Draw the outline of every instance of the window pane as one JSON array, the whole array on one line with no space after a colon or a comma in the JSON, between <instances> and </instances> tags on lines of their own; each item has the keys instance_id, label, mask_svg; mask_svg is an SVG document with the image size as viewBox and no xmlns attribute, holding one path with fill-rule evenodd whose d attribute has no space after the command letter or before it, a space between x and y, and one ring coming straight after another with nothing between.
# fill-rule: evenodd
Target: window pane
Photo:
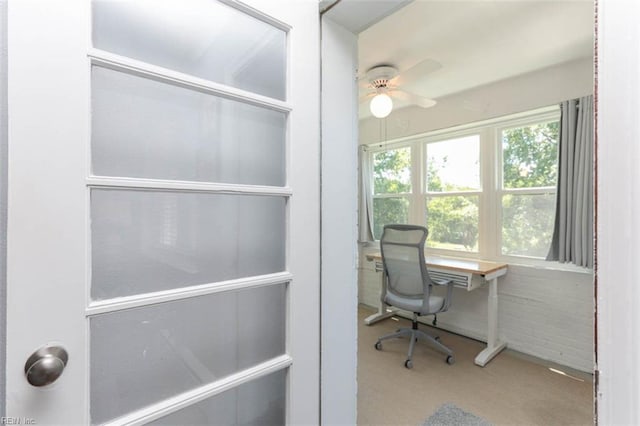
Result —
<instances>
[{"instance_id":1,"label":"window pane","mask_svg":"<svg viewBox=\"0 0 640 426\"><path fill-rule=\"evenodd\" d=\"M223 292L93 316L90 320L90 354L91 416L93 424L102 423L151 404L223 378L286 353L286 283L270 286Z\"/></svg>"},{"instance_id":2,"label":"window pane","mask_svg":"<svg viewBox=\"0 0 640 426\"><path fill-rule=\"evenodd\" d=\"M543 123L503 130L502 135L503 163L503 188L523 188L556 186L557 180L558 131L559 121Z\"/></svg>"},{"instance_id":3,"label":"window pane","mask_svg":"<svg viewBox=\"0 0 640 426\"><path fill-rule=\"evenodd\" d=\"M523 195L510 194L504 195L502 199L502 254L543 258L547 255L552 238L555 213L555 193Z\"/></svg>"},{"instance_id":4,"label":"window pane","mask_svg":"<svg viewBox=\"0 0 640 426\"><path fill-rule=\"evenodd\" d=\"M408 147L376 153L373 156L374 186L374 194L406 193L411 192L411 149Z\"/></svg>"},{"instance_id":5,"label":"window pane","mask_svg":"<svg viewBox=\"0 0 640 426\"><path fill-rule=\"evenodd\" d=\"M480 189L480 143L479 135L472 136L426 144L427 158L426 168L427 192L440 192L474 190Z\"/></svg>"},{"instance_id":6,"label":"window pane","mask_svg":"<svg viewBox=\"0 0 640 426\"><path fill-rule=\"evenodd\" d=\"M97 48L216 82L279 99L285 100L286 74L286 33L281 30L217 1L203 0L145 0L125 1L93 0L93 44Z\"/></svg>"},{"instance_id":7,"label":"window pane","mask_svg":"<svg viewBox=\"0 0 640 426\"><path fill-rule=\"evenodd\" d=\"M374 203L373 207L374 213L374 239L379 240L382 235L384 225L389 224L404 224L408 223L409 200L400 196L399 198L380 198L374 199Z\"/></svg>"},{"instance_id":8,"label":"window pane","mask_svg":"<svg viewBox=\"0 0 640 426\"><path fill-rule=\"evenodd\" d=\"M427 200L427 225L429 232L426 247L474 252L478 251L478 210L479 196L445 196L443 197L432 197Z\"/></svg>"},{"instance_id":9,"label":"window pane","mask_svg":"<svg viewBox=\"0 0 640 426\"><path fill-rule=\"evenodd\" d=\"M285 271L286 197L181 192L103 189L91 189L91 296L93 300L100 300L279 272Z\"/></svg>"},{"instance_id":10,"label":"window pane","mask_svg":"<svg viewBox=\"0 0 640 426\"><path fill-rule=\"evenodd\" d=\"M285 113L251 105L98 67L92 67L92 159L93 173L97 175L214 182L284 186L285 182L285 157L286 117Z\"/></svg>"},{"instance_id":11,"label":"window pane","mask_svg":"<svg viewBox=\"0 0 640 426\"><path fill-rule=\"evenodd\" d=\"M285 402L286 398L286 380L287 370L282 370L239 386L185 408L155 421L149 424L170 426L181 425L242 425L249 426L282 425L286 424Z\"/></svg>"}]
</instances>

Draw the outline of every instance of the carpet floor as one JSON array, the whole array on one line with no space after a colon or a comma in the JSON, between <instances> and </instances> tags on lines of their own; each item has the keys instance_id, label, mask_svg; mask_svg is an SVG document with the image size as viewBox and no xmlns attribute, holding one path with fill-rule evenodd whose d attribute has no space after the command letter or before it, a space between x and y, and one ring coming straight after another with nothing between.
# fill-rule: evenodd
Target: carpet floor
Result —
<instances>
[{"instance_id":1,"label":"carpet floor","mask_svg":"<svg viewBox=\"0 0 640 426\"><path fill-rule=\"evenodd\" d=\"M358 425L421 425L444 404L452 404L495 425L593 425L593 383L590 375L565 369L566 375L555 373L547 366L528 360L514 352L504 351L482 369L472 362L484 346L480 342L421 325L421 329L439 335L443 344L454 350L456 361L452 366L445 363L445 355L420 342L415 347L412 370L403 367L409 343L406 339L385 340L382 352L374 348L377 337L410 325L410 320L392 318L367 327L363 321L372 311L362 306L359 311L358 374Z\"/></svg>"}]
</instances>

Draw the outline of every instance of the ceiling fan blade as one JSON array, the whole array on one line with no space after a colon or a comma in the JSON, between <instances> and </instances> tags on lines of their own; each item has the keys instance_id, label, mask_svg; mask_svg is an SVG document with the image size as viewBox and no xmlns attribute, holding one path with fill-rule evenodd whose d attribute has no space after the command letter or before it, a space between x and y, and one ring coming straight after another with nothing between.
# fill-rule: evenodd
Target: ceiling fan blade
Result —
<instances>
[{"instance_id":1,"label":"ceiling fan blade","mask_svg":"<svg viewBox=\"0 0 640 426\"><path fill-rule=\"evenodd\" d=\"M430 73L442 68L442 64L432 59L426 59L403 71L401 71L399 75L389 82L397 86L407 85L420 80Z\"/></svg>"},{"instance_id":2,"label":"ceiling fan blade","mask_svg":"<svg viewBox=\"0 0 640 426\"><path fill-rule=\"evenodd\" d=\"M372 92L368 93L359 97L359 103L364 103L370 100L375 94L375 92Z\"/></svg>"},{"instance_id":3,"label":"ceiling fan blade","mask_svg":"<svg viewBox=\"0 0 640 426\"><path fill-rule=\"evenodd\" d=\"M370 89L371 87L371 83L369 79L365 76L364 75L361 79L360 76L357 80L357 82L359 89Z\"/></svg>"},{"instance_id":4,"label":"ceiling fan blade","mask_svg":"<svg viewBox=\"0 0 640 426\"><path fill-rule=\"evenodd\" d=\"M416 95L399 89L395 89L388 92L390 95L409 104L419 106L423 108L427 108L435 106L437 102L435 100Z\"/></svg>"}]
</instances>

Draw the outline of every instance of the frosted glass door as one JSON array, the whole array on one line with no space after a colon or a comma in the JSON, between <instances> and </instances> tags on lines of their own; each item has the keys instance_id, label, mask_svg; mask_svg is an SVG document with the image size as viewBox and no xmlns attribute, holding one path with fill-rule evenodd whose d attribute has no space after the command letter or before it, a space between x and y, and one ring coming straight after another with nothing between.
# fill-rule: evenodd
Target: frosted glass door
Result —
<instances>
[{"instance_id":1,"label":"frosted glass door","mask_svg":"<svg viewBox=\"0 0 640 426\"><path fill-rule=\"evenodd\" d=\"M6 375L6 417L40 425L129 424L316 424L319 420L319 37L317 2L268 0L34 0L12 2L8 12L8 181ZM53 346L69 354L62 373L39 386L29 382L24 367L31 355Z\"/></svg>"},{"instance_id":2,"label":"frosted glass door","mask_svg":"<svg viewBox=\"0 0 640 426\"><path fill-rule=\"evenodd\" d=\"M278 275L286 272L287 207L286 172L286 124L288 112L275 103L257 104L244 96L229 97L215 86L178 85L172 71L184 72L182 79L195 82L202 78L286 100L284 64L286 32L216 1L136 1L120 2L93 0L93 46L145 63L154 75L137 72L111 63L109 67L94 65L91 70L92 137L91 142L92 175L110 180L110 184L90 187L91 245L91 301L105 311L90 317L90 415L92 423L110 422L195 390L231 378L239 383L246 369L264 367L285 356L287 283ZM262 69L265 87L252 85L245 69L266 65L264 49L275 57L276 66ZM262 388L264 393L286 394L285 381L270 381L276 388ZM138 301L134 309L122 309L122 298ZM146 189L137 188L137 179L145 179ZM261 287L252 288L257 277L263 280ZM284 406L280 406L279 418L284 418ZM108 349L120 348L115 355Z\"/></svg>"}]
</instances>

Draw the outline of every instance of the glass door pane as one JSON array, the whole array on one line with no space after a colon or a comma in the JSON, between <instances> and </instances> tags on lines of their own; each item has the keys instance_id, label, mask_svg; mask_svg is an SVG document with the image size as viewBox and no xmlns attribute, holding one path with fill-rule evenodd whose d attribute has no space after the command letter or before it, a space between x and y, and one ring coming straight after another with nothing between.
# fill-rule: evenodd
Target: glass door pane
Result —
<instances>
[{"instance_id":1,"label":"glass door pane","mask_svg":"<svg viewBox=\"0 0 640 426\"><path fill-rule=\"evenodd\" d=\"M100 300L279 272L285 270L285 228L286 198L278 196L237 195L190 192L148 191L113 189L92 189L91 195L92 267L91 296L93 300Z\"/></svg>"},{"instance_id":2,"label":"glass door pane","mask_svg":"<svg viewBox=\"0 0 640 426\"><path fill-rule=\"evenodd\" d=\"M286 113L267 108L256 106L100 67L94 66L92 72L92 174L103 176L144 178L285 186L285 169Z\"/></svg>"},{"instance_id":3,"label":"glass door pane","mask_svg":"<svg viewBox=\"0 0 640 426\"><path fill-rule=\"evenodd\" d=\"M155 421L150 424L171 426L180 425L210 425L227 426L234 425L257 426L278 426L285 425L286 369L244 384L237 388L222 393Z\"/></svg>"},{"instance_id":4,"label":"glass door pane","mask_svg":"<svg viewBox=\"0 0 640 426\"><path fill-rule=\"evenodd\" d=\"M113 53L259 94L282 100L286 98L286 32L245 14L221 2L210 0L137 0L129 1L93 0L93 43L95 47Z\"/></svg>"},{"instance_id":5,"label":"glass door pane","mask_svg":"<svg viewBox=\"0 0 640 426\"><path fill-rule=\"evenodd\" d=\"M271 286L238 291L220 293L95 316L90 321L91 343L91 416L93 424L105 422L150 404L222 378L285 353L285 298L286 284Z\"/></svg>"}]
</instances>

